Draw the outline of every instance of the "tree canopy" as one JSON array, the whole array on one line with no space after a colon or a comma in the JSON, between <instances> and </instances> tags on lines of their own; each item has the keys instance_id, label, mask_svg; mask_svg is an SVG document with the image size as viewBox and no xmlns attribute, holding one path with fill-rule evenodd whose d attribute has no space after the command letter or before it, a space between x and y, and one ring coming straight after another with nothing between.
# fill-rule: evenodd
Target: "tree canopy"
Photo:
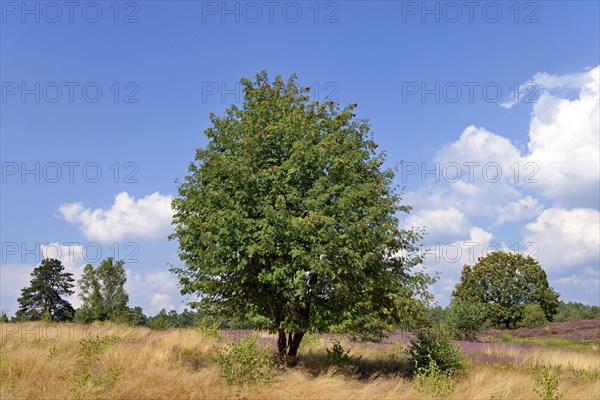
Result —
<instances>
[{"instance_id":1,"label":"tree canopy","mask_svg":"<svg viewBox=\"0 0 600 400\"><path fill-rule=\"evenodd\" d=\"M462 270L460 282L456 286L452 296L466 301L483 303L487 306L489 319L495 324L507 327L514 326L522 319L525 304L538 303L543 310L548 321L552 321L553 316L557 311L559 294L552 289L549 285L546 273L537 261L531 257L517 253L495 252L484 257L480 257L474 266L465 265Z\"/></svg>"},{"instance_id":2,"label":"tree canopy","mask_svg":"<svg viewBox=\"0 0 600 400\"><path fill-rule=\"evenodd\" d=\"M74 313L74 309L68 301L62 298L62 296L73 294L74 280L71 273L64 271L64 267L60 260L45 258L38 267L33 270L31 277L30 286L21 290L21 295L18 299L19 307L15 316L17 320L39 320L46 319L59 321L72 320Z\"/></svg>"},{"instance_id":3,"label":"tree canopy","mask_svg":"<svg viewBox=\"0 0 600 400\"><path fill-rule=\"evenodd\" d=\"M99 266L95 268L90 264L85 265L82 277L78 282L81 291L79 295L83 302L81 308L77 310L76 316L78 321L85 322L90 322L95 320L124 319L128 318L129 310L128 305L129 297L124 288L126 281L126 273L123 267L125 261L119 260L114 262L112 256L101 262Z\"/></svg>"},{"instance_id":4,"label":"tree canopy","mask_svg":"<svg viewBox=\"0 0 600 400\"><path fill-rule=\"evenodd\" d=\"M196 149L195 159L189 166L189 173L179 185L179 195L173 202L175 231L170 237L179 241L179 256L186 266L171 269L179 278L183 293L198 296L194 306L214 310L227 316L257 322L279 335L278 344L280 355L295 356L304 332L346 332L364 340L379 340L402 325L410 323L422 310L423 300L430 299L425 287L433 280L423 272L411 273L411 268L422 261L415 252L420 232L398 229L397 213L408 213L411 207L400 204L400 196L393 186L393 169L381 170L385 155L377 153L367 120L355 118L355 103L342 108L335 102L320 103L309 99L309 88L298 88L293 75L286 83L278 76L272 83L263 71L252 81L243 78L244 98L242 107L230 106L222 117L210 115L212 126L204 132L210 141L205 147Z\"/></svg>"}]
</instances>

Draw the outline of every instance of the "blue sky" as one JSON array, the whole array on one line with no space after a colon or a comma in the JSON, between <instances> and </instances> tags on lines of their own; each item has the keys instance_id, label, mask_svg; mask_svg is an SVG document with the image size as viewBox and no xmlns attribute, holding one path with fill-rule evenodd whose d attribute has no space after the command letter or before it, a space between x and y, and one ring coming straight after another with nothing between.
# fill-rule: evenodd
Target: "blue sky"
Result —
<instances>
[{"instance_id":1,"label":"blue sky","mask_svg":"<svg viewBox=\"0 0 600 400\"><path fill-rule=\"evenodd\" d=\"M71 10L60 2L2 2L0 27L1 133L2 184L0 228L2 247L0 308L16 311L16 299L43 254L60 256L77 278L84 264L114 255L126 260L131 305L142 305L147 313L186 306L167 264L179 265L176 244L165 239L171 230L169 203L197 148L204 145L209 112L221 113L241 96L238 80L266 69L271 76L297 74L299 83L313 86L312 96L321 101L332 98L343 103L358 102L358 116L369 118L377 142L387 154L388 166L400 165L397 180L414 212L402 218L402 227L426 226L427 269L441 271L440 281L433 289L440 304L446 304L464 263L470 263L490 249L503 248L527 252L539 260L563 299L599 304L599 119L600 9L596 1L472 2L349 1L329 2L204 2L198 1L76 2Z\"/></svg>"}]
</instances>

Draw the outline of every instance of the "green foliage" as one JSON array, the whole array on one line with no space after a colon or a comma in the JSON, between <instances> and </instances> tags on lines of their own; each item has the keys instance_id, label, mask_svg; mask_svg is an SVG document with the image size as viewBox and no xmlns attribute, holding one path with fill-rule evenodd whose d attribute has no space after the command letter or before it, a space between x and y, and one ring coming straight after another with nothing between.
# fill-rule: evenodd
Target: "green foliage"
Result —
<instances>
[{"instance_id":1,"label":"green foliage","mask_svg":"<svg viewBox=\"0 0 600 400\"><path fill-rule=\"evenodd\" d=\"M540 400L559 400L563 397L558 390L559 383L558 372L555 368L544 366L534 378L536 383L542 387L540 388L533 388L534 392L540 397Z\"/></svg>"},{"instance_id":2,"label":"green foliage","mask_svg":"<svg viewBox=\"0 0 600 400\"><path fill-rule=\"evenodd\" d=\"M120 341L119 337L115 335L106 336L94 335L96 336L85 337L80 340L80 349L85 358L89 359L95 355L103 353L106 349Z\"/></svg>"},{"instance_id":3,"label":"green foliage","mask_svg":"<svg viewBox=\"0 0 600 400\"><path fill-rule=\"evenodd\" d=\"M487 317L487 308L483 304L475 302L470 302L460 299L454 299L446 311L446 317L445 322L454 339L459 339L474 340L477 333L484 329Z\"/></svg>"},{"instance_id":4,"label":"green foliage","mask_svg":"<svg viewBox=\"0 0 600 400\"><path fill-rule=\"evenodd\" d=\"M126 274L123 266L125 262L121 260L114 262L112 256L101 262L99 266L95 268L90 264L85 265L82 277L78 282L81 291L79 295L83 302L81 308L77 311L76 318L76 322L87 323L97 321L112 320L116 322L128 322L130 310L127 305L129 298L128 294L124 291L124 285L126 281Z\"/></svg>"},{"instance_id":5,"label":"green foliage","mask_svg":"<svg viewBox=\"0 0 600 400\"><path fill-rule=\"evenodd\" d=\"M168 318L166 310L162 309L157 315L152 317L148 318L147 324L149 328L157 330L164 330L169 328L173 326L169 322L169 318Z\"/></svg>"},{"instance_id":6,"label":"green foliage","mask_svg":"<svg viewBox=\"0 0 600 400\"><path fill-rule=\"evenodd\" d=\"M530 303L525 305L523 312L523 319L519 322L519 326L529 328L539 327L544 325L548 322L545 315L544 311L538 303Z\"/></svg>"},{"instance_id":7,"label":"green foliage","mask_svg":"<svg viewBox=\"0 0 600 400\"><path fill-rule=\"evenodd\" d=\"M8 323L9 321L7 314L7 310L3 309L1 309L0 312L0 323Z\"/></svg>"},{"instance_id":8,"label":"green foliage","mask_svg":"<svg viewBox=\"0 0 600 400\"><path fill-rule=\"evenodd\" d=\"M413 383L416 391L435 397L443 398L447 397L453 393L455 389L455 383L453 375L448 371L442 371L438 366L434 359L431 359L426 367L418 367L416 373Z\"/></svg>"},{"instance_id":9,"label":"green foliage","mask_svg":"<svg viewBox=\"0 0 600 400\"><path fill-rule=\"evenodd\" d=\"M138 306L129 309L128 322L133 325L136 326L144 326L148 323L148 319L144 313L142 307Z\"/></svg>"},{"instance_id":10,"label":"green foliage","mask_svg":"<svg viewBox=\"0 0 600 400\"><path fill-rule=\"evenodd\" d=\"M462 369L468 364L468 360L463 356L459 347L451 343L450 338L447 332L441 329L424 328L415 332L416 337L411 341L411 345L407 351L411 362L414 366L417 372L421 369L427 370L431 367L431 363L435 361L435 367L443 372L447 372L451 374Z\"/></svg>"},{"instance_id":11,"label":"green foliage","mask_svg":"<svg viewBox=\"0 0 600 400\"><path fill-rule=\"evenodd\" d=\"M240 343L233 343L223 347L216 347L213 359L217 364L219 368L221 377L225 379L228 385L254 384L271 380L273 375L273 364L271 355L269 349L259 346L256 335L250 335L241 339Z\"/></svg>"},{"instance_id":12,"label":"green foliage","mask_svg":"<svg viewBox=\"0 0 600 400\"><path fill-rule=\"evenodd\" d=\"M313 350L316 349L321 346L322 340L322 339L320 335L308 332L302 337L301 344L305 349L309 350Z\"/></svg>"},{"instance_id":13,"label":"green foliage","mask_svg":"<svg viewBox=\"0 0 600 400\"><path fill-rule=\"evenodd\" d=\"M17 320L41 320L45 317L46 320L57 321L67 321L73 318L75 311L69 302L60 296L70 295L74 293L72 289L74 287L72 274L64 271L64 267L59 260L46 258L42 260L41 264L33 270L30 286L22 289L18 302L20 307L15 316Z\"/></svg>"},{"instance_id":14,"label":"green foliage","mask_svg":"<svg viewBox=\"0 0 600 400\"><path fill-rule=\"evenodd\" d=\"M83 392L88 388L94 388L98 389L106 383L110 384L113 388L123 376L124 370L122 367L112 367L104 374L100 373L96 374L92 374L87 366L83 366L71 374L68 380L71 393L75 399L84 398Z\"/></svg>"},{"instance_id":15,"label":"green foliage","mask_svg":"<svg viewBox=\"0 0 600 400\"><path fill-rule=\"evenodd\" d=\"M401 205L399 195L393 187L394 171L381 169L384 159L372 138L367 121L355 118L353 104L343 108L333 102L322 104L309 101L308 88L298 88L293 75L286 83L279 76L271 83L265 71L251 81L243 78L244 100L241 108L232 104L221 118L210 114L212 126L205 131L209 141L205 148L197 148L195 159L179 188L179 197L172 201L174 232L170 237L179 241L179 255L186 267L170 269L179 277L182 293L200 297L199 308L214 309L224 316L244 320L261 319L269 330L280 333L279 348L293 356L297 346L287 346L285 336L290 333L319 332L350 333L363 339L378 340L403 324L407 325L421 309L421 299L429 297L425 290L432 278L423 273L408 273L422 260L416 253L420 233L410 230L399 230L397 213L409 211L410 207Z\"/></svg>"},{"instance_id":16,"label":"green foliage","mask_svg":"<svg viewBox=\"0 0 600 400\"><path fill-rule=\"evenodd\" d=\"M222 337L220 328L218 323L214 321L212 322L206 320L202 320L196 325L195 329L198 333L201 336L202 340L220 340Z\"/></svg>"},{"instance_id":17,"label":"green foliage","mask_svg":"<svg viewBox=\"0 0 600 400\"><path fill-rule=\"evenodd\" d=\"M58 349L57 349L56 345L52 345L49 349L47 359L49 360L53 360L51 359L55 358L58 353Z\"/></svg>"},{"instance_id":18,"label":"green foliage","mask_svg":"<svg viewBox=\"0 0 600 400\"><path fill-rule=\"evenodd\" d=\"M341 367L354 367L361 357L354 357L350 355L350 349L345 349L338 340L334 340L333 344L331 349L326 349L326 360L327 364L336 366Z\"/></svg>"},{"instance_id":19,"label":"green foliage","mask_svg":"<svg viewBox=\"0 0 600 400\"><path fill-rule=\"evenodd\" d=\"M600 319L600 306L592 306L576 302L569 302L567 303L560 301L558 305L558 311L553 320L556 322L563 322L575 320Z\"/></svg>"},{"instance_id":20,"label":"green foliage","mask_svg":"<svg viewBox=\"0 0 600 400\"><path fill-rule=\"evenodd\" d=\"M426 312L426 318L430 325L435 326L443 324L446 318L447 310L437 304L436 306L428 308Z\"/></svg>"},{"instance_id":21,"label":"green foliage","mask_svg":"<svg viewBox=\"0 0 600 400\"><path fill-rule=\"evenodd\" d=\"M456 286L453 296L472 303L476 302L487 305L489 319L496 325L503 325L507 328L516 326L522 318L525 304L532 303L538 303L543 309L547 319L551 321L557 311L559 294L549 286L546 274L542 267L531 257L516 253L496 252L480 258L474 266L464 265L461 275L461 280Z\"/></svg>"}]
</instances>

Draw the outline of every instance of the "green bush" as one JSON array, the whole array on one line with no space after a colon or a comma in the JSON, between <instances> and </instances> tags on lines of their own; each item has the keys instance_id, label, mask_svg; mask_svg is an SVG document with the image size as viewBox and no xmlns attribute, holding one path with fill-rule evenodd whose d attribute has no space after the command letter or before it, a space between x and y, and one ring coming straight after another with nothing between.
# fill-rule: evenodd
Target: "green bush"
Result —
<instances>
[{"instance_id":1,"label":"green bush","mask_svg":"<svg viewBox=\"0 0 600 400\"><path fill-rule=\"evenodd\" d=\"M120 341L119 337L115 335L105 336L101 336L97 334L94 336L90 336L82 338L79 342L82 354L88 359L92 358L95 355L103 353L106 349Z\"/></svg>"},{"instance_id":2,"label":"green bush","mask_svg":"<svg viewBox=\"0 0 600 400\"><path fill-rule=\"evenodd\" d=\"M446 323L453 338L458 339L474 340L477 334L485 328L487 316L487 309L484 304L476 302L471 302L460 299L455 299L448 308L446 314Z\"/></svg>"},{"instance_id":3,"label":"green bush","mask_svg":"<svg viewBox=\"0 0 600 400\"><path fill-rule=\"evenodd\" d=\"M530 303L525 305L523 312L523 317L518 326L530 328L546 325L548 321L544 312L541 306L537 303Z\"/></svg>"},{"instance_id":4,"label":"green bush","mask_svg":"<svg viewBox=\"0 0 600 400\"><path fill-rule=\"evenodd\" d=\"M220 340L222 337L219 323L216 321L210 321L206 319L202 319L195 327L196 332L200 335L202 341L215 340Z\"/></svg>"},{"instance_id":5,"label":"green bush","mask_svg":"<svg viewBox=\"0 0 600 400\"><path fill-rule=\"evenodd\" d=\"M432 368L432 363L435 363L435 368L439 369L439 371L451 374L462 369L467 365L468 361L462 354L458 346L451 343L450 338L447 332L441 329L435 329L427 328L415 332L416 337L411 342L408 352L411 361L414 366L417 373L420 369L425 370Z\"/></svg>"},{"instance_id":6,"label":"green bush","mask_svg":"<svg viewBox=\"0 0 600 400\"><path fill-rule=\"evenodd\" d=\"M238 343L234 343L221 347L216 347L213 359L219 367L221 376L225 379L228 385L252 384L267 381L271 379L273 374L273 364L271 355L268 349L260 346L257 341L256 335L250 335L245 337Z\"/></svg>"},{"instance_id":7,"label":"green bush","mask_svg":"<svg viewBox=\"0 0 600 400\"><path fill-rule=\"evenodd\" d=\"M428 367L421 367L417 369L416 375L413 384L416 390L419 392L430 395L434 397L447 397L454 391L455 387L454 379L451 373L442 371L439 368L435 360L431 359L429 363Z\"/></svg>"},{"instance_id":8,"label":"green bush","mask_svg":"<svg viewBox=\"0 0 600 400\"><path fill-rule=\"evenodd\" d=\"M539 371L539 373L534 379L537 384L541 386L541 389L533 388L534 392L539 396L541 400L560 400L562 397L561 393L558 391L559 381L558 374L556 369L545 366Z\"/></svg>"},{"instance_id":9,"label":"green bush","mask_svg":"<svg viewBox=\"0 0 600 400\"><path fill-rule=\"evenodd\" d=\"M350 355L350 350L344 348L338 340L334 340L333 345L331 349L326 349L326 360L329 365L333 365L341 367L356 366L357 361L361 358L357 358Z\"/></svg>"}]
</instances>

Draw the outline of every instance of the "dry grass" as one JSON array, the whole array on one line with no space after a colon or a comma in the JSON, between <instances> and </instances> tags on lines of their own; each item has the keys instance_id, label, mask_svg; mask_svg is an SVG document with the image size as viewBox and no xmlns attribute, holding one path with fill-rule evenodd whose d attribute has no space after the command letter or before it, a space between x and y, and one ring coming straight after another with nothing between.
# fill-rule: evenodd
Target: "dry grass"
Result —
<instances>
[{"instance_id":1,"label":"dry grass","mask_svg":"<svg viewBox=\"0 0 600 400\"><path fill-rule=\"evenodd\" d=\"M312 345L297 369L279 369L272 383L236 387L226 386L210 356L213 346L223 344L214 340L205 340L193 329L159 331L110 325L81 326L72 324L50 325L31 324L0 324L0 399L71 399L275 399L425 399L429 396L416 392L406 372L406 360L396 347L374 350L365 347L352 349L353 354L362 356L362 376L351 375L323 367L324 353L323 344ZM533 380L534 369L517 364L499 365L474 364L458 377L452 399L537 399L533 389L537 385ZM576 369L598 370L598 352L548 349L535 349L530 357L538 365L571 365ZM559 389L565 399L600 399L600 381L597 376L583 378L561 368ZM86 351L80 342L84 337L102 337L120 340L95 340Z\"/></svg>"}]
</instances>

